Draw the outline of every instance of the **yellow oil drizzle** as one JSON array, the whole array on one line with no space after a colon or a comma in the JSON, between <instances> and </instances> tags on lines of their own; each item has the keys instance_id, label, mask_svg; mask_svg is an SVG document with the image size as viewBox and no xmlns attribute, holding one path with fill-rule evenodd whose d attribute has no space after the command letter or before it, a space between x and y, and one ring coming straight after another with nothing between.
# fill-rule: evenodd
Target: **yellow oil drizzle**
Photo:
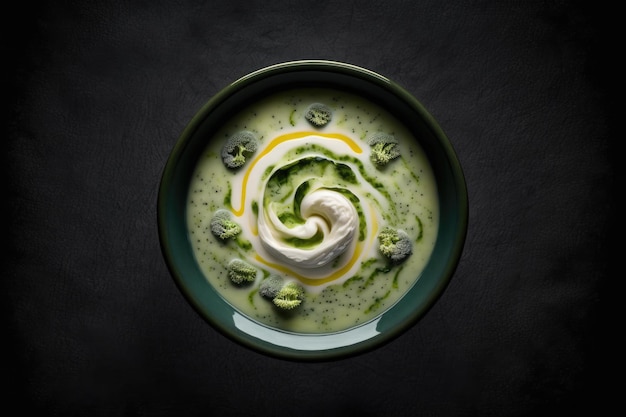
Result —
<instances>
[{"instance_id":1,"label":"yellow oil drizzle","mask_svg":"<svg viewBox=\"0 0 626 417\"><path fill-rule=\"evenodd\" d=\"M264 259L257 254L255 257L256 260L270 267L280 271L288 275L296 278L304 284L314 286L318 286L335 280L345 275L350 270L357 260L362 250L363 244L358 242L352 256L348 263L342 267L326 277L315 279L306 277L293 271L284 265L270 262Z\"/></svg>"},{"instance_id":2,"label":"yellow oil drizzle","mask_svg":"<svg viewBox=\"0 0 626 417\"><path fill-rule=\"evenodd\" d=\"M371 220L371 230L370 232L371 236L376 236L378 232L378 223L376 215L372 215L370 216ZM369 210L370 208L370 213L375 213L374 208L370 203Z\"/></svg>"},{"instance_id":3,"label":"yellow oil drizzle","mask_svg":"<svg viewBox=\"0 0 626 417\"><path fill-rule=\"evenodd\" d=\"M339 133L322 133L314 131L303 131L299 132L294 132L278 136L271 141L265 149L256 156L250 163L244 175L241 193L241 206L237 209L233 207L232 210L237 217L243 215L245 208L245 202L247 185L251 171L259 160L270 152L278 145L289 140L299 139L308 136L319 136L327 138L340 140L347 144L355 153L359 154L363 152L360 146L353 140L347 136Z\"/></svg>"}]
</instances>

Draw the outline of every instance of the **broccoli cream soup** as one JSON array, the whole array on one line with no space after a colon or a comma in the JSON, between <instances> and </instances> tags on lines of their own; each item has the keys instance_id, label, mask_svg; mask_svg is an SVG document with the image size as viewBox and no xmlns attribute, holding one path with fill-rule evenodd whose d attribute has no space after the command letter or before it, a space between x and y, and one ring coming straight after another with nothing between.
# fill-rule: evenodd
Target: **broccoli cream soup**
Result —
<instances>
[{"instance_id":1,"label":"broccoli cream soup","mask_svg":"<svg viewBox=\"0 0 626 417\"><path fill-rule=\"evenodd\" d=\"M317 333L343 330L372 319L393 305L419 278L432 252L437 234L439 211L436 184L428 161L416 138L394 117L376 104L346 92L327 89L299 89L280 92L251 104L225 123L208 141L194 171L187 202L187 225L195 256L206 278L224 299L244 314L266 325L290 331Z\"/></svg>"}]
</instances>

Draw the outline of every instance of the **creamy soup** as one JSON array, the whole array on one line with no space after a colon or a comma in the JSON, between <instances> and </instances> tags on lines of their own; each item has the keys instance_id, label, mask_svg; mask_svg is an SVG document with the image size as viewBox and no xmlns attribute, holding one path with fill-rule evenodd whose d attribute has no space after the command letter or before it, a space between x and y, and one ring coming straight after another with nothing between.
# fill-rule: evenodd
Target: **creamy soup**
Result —
<instances>
[{"instance_id":1,"label":"creamy soup","mask_svg":"<svg viewBox=\"0 0 626 417\"><path fill-rule=\"evenodd\" d=\"M374 103L347 92L328 89L299 89L280 92L253 103L223 124L213 137L207 137L207 146L199 159L192 177L186 210L189 236L197 261L207 280L225 300L242 313L263 324L288 331L314 333L340 331L368 321L388 309L404 295L419 278L432 252L438 232L439 210L436 183L428 160L414 135L388 112ZM276 292L288 285L297 290L278 296ZM244 271L233 272L233 261L245 266ZM219 234L214 223L220 215L228 222L218 225ZM236 148L245 143L255 144L245 151ZM391 242L384 240L383 235L389 231L393 233ZM275 287L269 286L272 279L279 283Z\"/></svg>"}]
</instances>

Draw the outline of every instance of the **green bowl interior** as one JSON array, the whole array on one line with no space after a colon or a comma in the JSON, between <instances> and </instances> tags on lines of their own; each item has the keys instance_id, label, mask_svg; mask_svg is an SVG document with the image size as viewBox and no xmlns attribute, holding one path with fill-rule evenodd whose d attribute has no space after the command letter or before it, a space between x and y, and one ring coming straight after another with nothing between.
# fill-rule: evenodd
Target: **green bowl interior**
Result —
<instances>
[{"instance_id":1,"label":"green bowl interior","mask_svg":"<svg viewBox=\"0 0 626 417\"><path fill-rule=\"evenodd\" d=\"M157 212L160 242L166 263L180 290L205 320L227 337L254 350L272 356L295 360L325 360L341 358L370 350L398 336L419 320L441 295L451 278L459 262L466 235L468 216L468 203L466 186L461 167L449 140L433 118L417 100L400 86L373 72L347 64L327 61L297 61L277 65L260 70L238 80L217 94L200 109L180 136L164 168L159 191ZM244 105L281 89L290 89L299 87L325 87L339 89L362 95L386 109L404 123L420 142L431 162L438 186L441 214L437 241L432 256L418 281L394 306L369 323L341 332L317 335L290 333L268 327L245 317L220 297L208 282L196 263L188 237L185 213L188 187L198 158L212 135L220 126L221 122L234 114Z\"/></svg>"}]
</instances>

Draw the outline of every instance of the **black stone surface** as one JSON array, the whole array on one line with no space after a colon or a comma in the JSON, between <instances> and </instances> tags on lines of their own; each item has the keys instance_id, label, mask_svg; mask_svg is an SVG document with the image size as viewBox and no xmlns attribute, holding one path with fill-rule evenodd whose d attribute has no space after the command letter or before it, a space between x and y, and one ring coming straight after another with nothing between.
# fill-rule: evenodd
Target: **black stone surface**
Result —
<instances>
[{"instance_id":1,"label":"black stone surface","mask_svg":"<svg viewBox=\"0 0 626 417\"><path fill-rule=\"evenodd\" d=\"M625 274L610 270L624 245L610 242L622 234L615 194L623 191L623 176L617 167L616 113L611 98L616 85L611 73L619 48L611 49L613 12L593 2L551 1L272 1L121 1L44 1L3 13L3 38L5 226L1 286L4 407L49 416L500 416L568 415L582 410L605 416L616 386L601 377L606 374L620 378L615 344L623 326L612 309L620 299L614 286ZM297 363L269 358L235 344L211 328L184 299L169 274L160 252L156 220L156 201L161 171L182 129L209 98L235 79L263 66L298 59L330 59L359 65L387 76L415 95L440 123L454 145L465 172L469 192L470 220L467 241L459 268L443 296L427 315L405 334L377 350L345 360L319 363Z\"/></svg>"}]
</instances>

